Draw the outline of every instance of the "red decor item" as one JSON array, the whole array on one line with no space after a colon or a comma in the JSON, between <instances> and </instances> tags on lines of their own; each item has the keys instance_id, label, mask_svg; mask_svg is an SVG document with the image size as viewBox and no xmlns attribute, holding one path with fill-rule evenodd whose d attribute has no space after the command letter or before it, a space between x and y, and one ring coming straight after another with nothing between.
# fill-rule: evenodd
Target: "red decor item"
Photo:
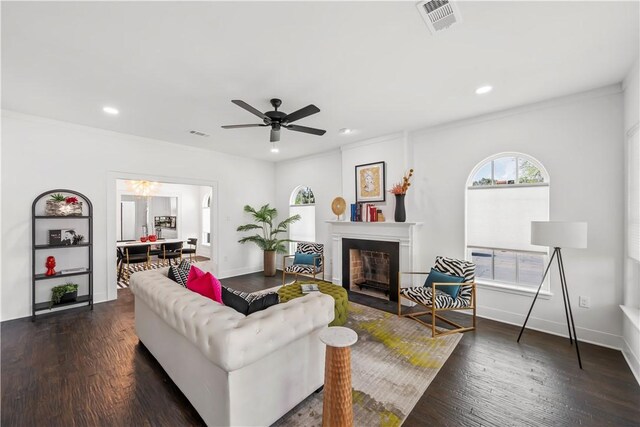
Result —
<instances>
[{"instance_id":1,"label":"red decor item","mask_svg":"<svg viewBox=\"0 0 640 427\"><path fill-rule=\"evenodd\" d=\"M46 260L45 266L47 267L47 272L44 274L47 276L52 276L56 274L55 268L56 264L55 257L53 256L48 256Z\"/></svg>"},{"instance_id":2,"label":"red decor item","mask_svg":"<svg viewBox=\"0 0 640 427\"><path fill-rule=\"evenodd\" d=\"M222 290L220 281L211 274L212 273L206 272L206 273L194 266L192 266L190 270L186 286L190 290L213 300L223 305L222 298Z\"/></svg>"},{"instance_id":3,"label":"red decor item","mask_svg":"<svg viewBox=\"0 0 640 427\"><path fill-rule=\"evenodd\" d=\"M67 197L65 200L67 204L74 204L78 203L78 198L76 197Z\"/></svg>"},{"instance_id":4,"label":"red decor item","mask_svg":"<svg viewBox=\"0 0 640 427\"><path fill-rule=\"evenodd\" d=\"M141 236L140 239L141 242L145 242L147 241L147 237L145 236Z\"/></svg>"},{"instance_id":5,"label":"red decor item","mask_svg":"<svg viewBox=\"0 0 640 427\"><path fill-rule=\"evenodd\" d=\"M154 242L157 241L157 236L155 235L150 235L149 234L148 239L150 242Z\"/></svg>"}]
</instances>

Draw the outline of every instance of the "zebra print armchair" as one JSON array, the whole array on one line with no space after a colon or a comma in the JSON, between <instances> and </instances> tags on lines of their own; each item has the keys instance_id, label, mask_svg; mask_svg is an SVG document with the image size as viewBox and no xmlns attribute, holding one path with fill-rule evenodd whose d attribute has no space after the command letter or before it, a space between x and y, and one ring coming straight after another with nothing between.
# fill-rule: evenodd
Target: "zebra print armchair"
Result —
<instances>
[{"instance_id":1,"label":"zebra print armchair","mask_svg":"<svg viewBox=\"0 0 640 427\"><path fill-rule=\"evenodd\" d=\"M475 264L469 261L437 256L432 270L450 276L462 278L462 282L452 283L433 283L429 286L416 286L410 285L403 287L402 282L403 275L411 276L420 275L428 275L431 273L419 272L399 272L398 277L398 316L411 318L426 326L431 327L433 337L459 332L474 330L476 326L476 285L474 281L475 277ZM456 310L472 310L472 326L465 327L448 319L437 313ZM426 311L412 312L406 314L402 313L401 297L405 298L426 308ZM441 332L436 329L436 319L440 320L451 325L456 328ZM460 286L455 297L442 290L446 286ZM419 319L419 316L431 315L431 323L427 323Z\"/></svg>"},{"instance_id":2,"label":"zebra print armchair","mask_svg":"<svg viewBox=\"0 0 640 427\"><path fill-rule=\"evenodd\" d=\"M296 282L299 275L306 275L311 276L315 279L318 274L322 273L322 280L324 280L324 245L319 243L305 242L298 242L295 255L288 255L283 257L283 286L285 283L287 274L294 274ZM287 261L293 259L293 262L289 264Z\"/></svg>"}]
</instances>

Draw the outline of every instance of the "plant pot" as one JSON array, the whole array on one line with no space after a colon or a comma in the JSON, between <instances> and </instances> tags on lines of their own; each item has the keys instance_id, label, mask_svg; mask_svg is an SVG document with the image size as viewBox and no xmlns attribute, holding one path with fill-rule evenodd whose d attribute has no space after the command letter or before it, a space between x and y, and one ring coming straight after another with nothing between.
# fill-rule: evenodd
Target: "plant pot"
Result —
<instances>
[{"instance_id":1,"label":"plant pot","mask_svg":"<svg viewBox=\"0 0 640 427\"><path fill-rule=\"evenodd\" d=\"M395 207L394 218L395 222L406 222L406 214L404 201L406 196L403 194L395 194Z\"/></svg>"},{"instance_id":2,"label":"plant pot","mask_svg":"<svg viewBox=\"0 0 640 427\"><path fill-rule=\"evenodd\" d=\"M264 250L264 276L271 277L275 276L276 272L276 250L268 251Z\"/></svg>"},{"instance_id":3,"label":"plant pot","mask_svg":"<svg viewBox=\"0 0 640 427\"><path fill-rule=\"evenodd\" d=\"M82 202L72 203L68 203L65 201L61 201L47 200L45 208L45 215L50 216L82 216Z\"/></svg>"},{"instance_id":4,"label":"plant pot","mask_svg":"<svg viewBox=\"0 0 640 427\"><path fill-rule=\"evenodd\" d=\"M76 301L78 292L76 291L73 292L67 293L63 295L62 296L60 300L59 304Z\"/></svg>"}]
</instances>

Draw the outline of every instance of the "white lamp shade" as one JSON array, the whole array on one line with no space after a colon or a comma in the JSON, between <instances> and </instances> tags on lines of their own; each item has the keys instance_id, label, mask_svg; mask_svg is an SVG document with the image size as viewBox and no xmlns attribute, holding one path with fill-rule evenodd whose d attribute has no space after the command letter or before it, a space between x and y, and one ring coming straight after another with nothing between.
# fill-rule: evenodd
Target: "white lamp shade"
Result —
<instances>
[{"instance_id":1,"label":"white lamp shade","mask_svg":"<svg viewBox=\"0 0 640 427\"><path fill-rule=\"evenodd\" d=\"M541 221L533 221L531 224L531 245L565 248L587 248L587 222Z\"/></svg>"}]
</instances>

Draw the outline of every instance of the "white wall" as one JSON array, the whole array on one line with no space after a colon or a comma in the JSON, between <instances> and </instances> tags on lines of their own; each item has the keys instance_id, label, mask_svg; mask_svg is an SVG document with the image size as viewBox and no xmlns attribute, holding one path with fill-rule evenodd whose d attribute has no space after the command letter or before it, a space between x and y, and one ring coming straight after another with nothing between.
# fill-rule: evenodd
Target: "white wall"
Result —
<instances>
[{"instance_id":1,"label":"white wall","mask_svg":"<svg viewBox=\"0 0 640 427\"><path fill-rule=\"evenodd\" d=\"M623 109L620 87L617 85L586 93L411 134L415 158L423 161L416 164L415 203L423 213L425 224L419 232L427 265L438 254L464 258L465 185L469 174L478 162L495 153L514 151L531 155L542 163L550 174L550 220L580 220L589 222L588 250L563 250L569 288L579 338L620 348L621 317L618 305L622 298L623 149L622 126ZM520 295L482 288L478 292L479 315L517 324L522 324L532 299L532 295ZM551 299L537 301L529 326L566 336L567 330L556 265L551 278L551 291L555 294ZM591 297L591 309L578 308L578 295Z\"/></svg>"},{"instance_id":2,"label":"white wall","mask_svg":"<svg viewBox=\"0 0 640 427\"><path fill-rule=\"evenodd\" d=\"M622 301L623 227L623 104L620 84L601 89L411 133L393 135L355 143L343 148L341 155L317 156L279 163L276 175L278 206L282 210L288 202L289 192L298 184L311 185L316 195L339 188L347 203L353 203L355 190L354 165L383 160L387 162L387 187L399 180L409 167L415 168L413 184L407 195L407 220L425 222L419 227L416 251L425 268L431 266L436 254L465 258L465 185L469 174L477 163L495 153L516 151L531 155L543 163L551 177L550 200L550 220L583 220L589 222L589 248L585 250L563 250L579 338L617 348L621 347L622 321L618 305ZM479 291L479 315L517 324L522 324L533 296L502 292L484 288ZM552 298L536 303L529 326L553 333L566 335L566 324L557 274L555 271L551 281ZM329 244L328 229L319 215L318 226L324 232L317 237L318 242ZM591 309L578 308L578 295L591 297ZM388 201L382 208L388 220L393 220L394 201ZM333 194L324 201L319 201L317 206L325 206L330 219L329 205ZM333 178L339 163L342 171L341 184Z\"/></svg>"},{"instance_id":3,"label":"white wall","mask_svg":"<svg viewBox=\"0 0 640 427\"><path fill-rule=\"evenodd\" d=\"M335 197L342 196L341 156L338 150L317 155L278 163L276 169L276 204L280 221L288 216L291 192L299 185L304 185L310 187L315 195L316 205L315 217L316 221L316 241L325 244L325 264L328 268L325 272L325 278L331 278L331 256L329 226L325 221L336 218L331 209L331 202ZM281 258L279 256L277 266L281 268Z\"/></svg>"},{"instance_id":4,"label":"white wall","mask_svg":"<svg viewBox=\"0 0 640 427\"><path fill-rule=\"evenodd\" d=\"M384 161L386 169L385 202L374 202L382 211L387 221L393 221L394 216L395 202L394 195L387 192L393 184L400 182L411 165L407 165L407 145L406 134L399 133L358 142L342 147L342 188L343 196L347 202L347 206L355 202L355 167L359 165ZM415 220L412 216L416 212L407 209L407 221Z\"/></svg>"},{"instance_id":5,"label":"white wall","mask_svg":"<svg viewBox=\"0 0 640 427\"><path fill-rule=\"evenodd\" d=\"M220 277L259 271L262 267L262 256L257 248L237 244L239 236L235 228L246 220L241 208L246 204L258 205L274 201L275 166L270 163L172 144L164 141L147 139L10 112L3 110L2 115L2 249L2 320L30 315L31 293L30 207L34 197L48 189L65 188L77 190L90 198L94 205L94 271L95 301L107 300L107 270L115 268L115 250L111 253L116 243L107 241L107 215L114 218L112 226L115 236L115 212L107 212L107 193L112 190L115 197L115 182L108 182L113 176L126 178L128 174L158 177L167 182L180 182L182 178L195 181L217 183L220 203L214 216L219 218L219 238L220 260L215 260Z\"/></svg>"},{"instance_id":6,"label":"white wall","mask_svg":"<svg viewBox=\"0 0 640 427\"><path fill-rule=\"evenodd\" d=\"M623 352L632 370L640 383L640 263L628 257L625 253L624 266L624 296L623 300L625 317L623 315L623 335L624 341ZM624 132L626 145L633 138L638 138L640 122L640 89L639 78L640 70L639 61L637 60L629 72L623 83L624 95ZM625 252L627 251L627 242L629 230L625 227ZM627 146L627 156L629 155Z\"/></svg>"}]
</instances>

